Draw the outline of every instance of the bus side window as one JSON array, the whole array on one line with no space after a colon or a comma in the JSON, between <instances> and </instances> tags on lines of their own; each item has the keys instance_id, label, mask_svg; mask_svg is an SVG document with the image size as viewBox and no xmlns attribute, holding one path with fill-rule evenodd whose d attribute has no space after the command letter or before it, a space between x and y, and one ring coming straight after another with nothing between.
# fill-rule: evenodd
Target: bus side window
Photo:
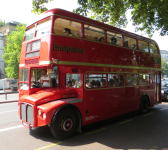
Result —
<instances>
[{"instance_id":1,"label":"bus side window","mask_svg":"<svg viewBox=\"0 0 168 150\"><path fill-rule=\"evenodd\" d=\"M139 77L139 85L144 85L149 84L149 74L140 74Z\"/></svg>"},{"instance_id":2,"label":"bus side window","mask_svg":"<svg viewBox=\"0 0 168 150\"><path fill-rule=\"evenodd\" d=\"M123 39L121 34L117 34L112 32L107 31L107 42L110 44L118 46L123 46Z\"/></svg>"},{"instance_id":3,"label":"bus side window","mask_svg":"<svg viewBox=\"0 0 168 150\"><path fill-rule=\"evenodd\" d=\"M150 53L157 54L158 54L158 52L157 48L154 44L150 44Z\"/></svg>"},{"instance_id":4,"label":"bus side window","mask_svg":"<svg viewBox=\"0 0 168 150\"><path fill-rule=\"evenodd\" d=\"M107 79L106 78L106 74L86 74L85 79L85 87L88 88L93 88L106 87L106 83Z\"/></svg>"},{"instance_id":5,"label":"bus side window","mask_svg":"<svg viewBox=\"0 0 168 150\"><path fill-rule=\"evenodd\" d=\"M132 74L127 74L125 79L126 85L127 86L133 86L131 85L135 86L133 85L138 85L138 75Z\"/></svg>"},{"instance_id":6,"label":"bus side window","mask_svg":"<svg viewBox=\"0 0 168 150\"><path fill-rule=\"evenodd\" d=\"M131 38L126 36L124 36L124 46L128 48L130 48L136 50L137 48L136 43L136 39Z\"/></svg>"},{"instance_id":7,"label":"bus side window","mask_svg":"<svg viewBox=\"0 0 168 150\"><path fill-rule=\"evenodd\" d=\"M81 74L75 74L67 73L66 76L66 87L75 88L81 88Z\"/></svg>"},{"instance_id":8,"label":"bus side window","mask_svg":"<svg viewBox=\"0 0 168 150\"><path fill-rule=\"evenodd\" d=\"M106 42L102 40L100 40L104 38L105 40L105 31L102 29L95 27L87 25L84 25L84 30L86 39L88 39L93 41Z\"/></svg>"},{"instance_id":9,"label":"bus side window","mask_svg":"<svg viewBox=\"0 0 168 150\"><path fill-rule=\"evenodd\" d=\"M82 37L81 25L82 24L74 21L73 21L60 18L57 18L54 23L54 32L57 34L68 36L77 37ZM65 28L69 29L71 32L71 33L67 35L68 34L64 34L65 30L64 30Z\"/></svg>"},{"instance_id":10,"label":"bus side window","mask_svg":"<svg viewBox=\"0 0 168 150\"><path fill-rule=\"evenodd\" d=\"M149 52L149 47L147 42L142 41L138 40L138 44L139 50L147 52Z\"/></svg>"},{"instance_id":11,"label":"bus side window","mask_svg":"<svg viewBox=\"0 0 168 150\"><path fill-rule=\"evenodd\" d=\"M122 74L108 74L108 87L122 86L124 85L124 79Z\"/></svg>"}]
</instances>

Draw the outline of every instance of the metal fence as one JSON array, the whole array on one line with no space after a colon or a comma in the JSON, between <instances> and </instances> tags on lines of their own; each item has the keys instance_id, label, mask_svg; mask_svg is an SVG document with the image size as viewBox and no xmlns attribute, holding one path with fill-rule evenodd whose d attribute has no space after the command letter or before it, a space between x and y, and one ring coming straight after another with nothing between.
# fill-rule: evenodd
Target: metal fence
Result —
<instances>
[{"instance_id":1,"label":"metal fence","mask_svg":"<svg viewBox=\"0 0 168 150\"><path fill-rule=\"evenodd\" d=\"M3 78L5 79L0 79L0 89L6 92L9 91L14 92L18 91L18 79L10 78Z\"/></svg>"}]
</instances>

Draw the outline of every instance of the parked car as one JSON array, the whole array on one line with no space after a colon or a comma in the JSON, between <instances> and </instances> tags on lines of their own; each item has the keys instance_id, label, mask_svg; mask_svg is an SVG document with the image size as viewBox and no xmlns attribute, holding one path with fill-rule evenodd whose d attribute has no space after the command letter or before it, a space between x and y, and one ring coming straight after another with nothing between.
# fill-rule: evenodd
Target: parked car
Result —
<instances>
[{"instance_id":1,"label":"parked car","mask_svg":"<svg viewBox=\"0 0 168 150\"><path fill-rule=\"evenodd\" d=\"M168 101L168 78L164 78L166 79L161 79L161 95L162 101Z\"/></svg>"}]
</instances>

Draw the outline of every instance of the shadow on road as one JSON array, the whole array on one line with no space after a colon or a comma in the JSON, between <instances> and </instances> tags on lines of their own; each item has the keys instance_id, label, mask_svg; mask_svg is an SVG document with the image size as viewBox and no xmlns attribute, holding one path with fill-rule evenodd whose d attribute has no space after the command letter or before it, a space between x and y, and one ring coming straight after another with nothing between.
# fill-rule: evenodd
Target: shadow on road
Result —
<instances>
[{"instance_id":1,"label":"shadow on road","mask_svg":"<svg viewBox=\"0 0 168 150\"><path fill-rule=\"evenodd\" d=\"M167 147L168 147L168 132L167 128L168 124L168 105L157 105L149 110L149 112L145 115L137 113L122 117L122 118L113 119L109 121L99 123L98 125L94 125L86 127L82 129L82 134L76 133L76 135L71 138L64 140L60 145L73 147L85 145L90 144L97 142L98 143L110 147L108 148L121 149L163 149ZM30 135L34 137L43 141L47 141L52 143L56 143L61 141L56 139L52 136L52 135L48 126L43 127L39 128L38 129L34 131L30 130ZM130 121L123 123L121 123L127 120L131 120ZM167 109L163 108L167 107ZM164 111L161 110L163 109ZM93 132L96 131L98 132Z\"/></svg>"}]
</instances>

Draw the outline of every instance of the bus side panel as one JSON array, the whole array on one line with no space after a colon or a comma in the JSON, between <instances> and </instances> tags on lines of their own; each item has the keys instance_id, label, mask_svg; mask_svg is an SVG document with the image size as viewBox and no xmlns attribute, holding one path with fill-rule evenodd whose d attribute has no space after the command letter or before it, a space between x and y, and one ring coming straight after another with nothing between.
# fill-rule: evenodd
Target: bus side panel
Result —
<instances>
[{"instance_id":1,"label":"bus side panel","mask_svg":"<svg viewBox=\"0 0 168 150\"><path fill-rule=\"evenodd\" d=\"M22 44L22 45L20 57L20 60L19 64L25 64L25 57L27 44L25 43Z\"/></svg>"},{"instance_id":2,"label":"bus side panel","mask_svg":"<svg viewBox=\"0 0 168 150\"><path fill-rule=\"evenodd\" d=\"M92 90L84 90L85 107L85 115L84 122L85 120L85 125L88 124L103 120L107 119L107 115L108 107L107 109L108 104L108 100L107 91L106 89L102 90L104 89L94 89Z\"/></svg>"},{"instance_id":3,"label":"bus side panel","mask_svg":"<svg viewBox=\"0 0 168 150\"><path fill-rule=\"evenodd\" d=\"M126 106L125 110L126 108L126 113L132 112L138 110L139 108L140 95L139 92L139 86L134 86L132 87L125 87L126 89L126 97L125 108Z\"/></svg>"},{"instance_id":4,"label":"bus side panel","mask_svg":"<svg viewBox=\"0 0 168 150\"><path fill-rule=\"evenodd\" d=\"M41 42L40 53L40 60L43 61L51 60L51 58L49 56L49 47L50 35L46 36L45 36L41 38Z\"/></svg>"},{"instance_id":5,"label":"bus side panel","mask_svg":"<svg viewBox=\"0 0 168 150\"><path fill-rule=\"evenodd\" d=\"M153 69L153 61L154 63L153 59L153 55L151 53L143 52L139 52L139 67L145 67L143 66L148 67L152 67Z\"/></svg>"},{"instance_id":6,"label":"bus side panel","mask_svg":"<svg viewBox=\"0 0 168 150\"><path fill-rule=\"evenodd\" d=\"M125 113L125 109L126 95L126 91L125 87L121 87L123 88L115 88L107 89L108 99L108 118L116 117L117 116L121 115Z\"/></svg>"},{"instance_id":7,"label":"bus side panel","mask_svg":"<svg viewBox=\"0 0 168 150\"><path fill-rule=\"evenodd\" d=\"M57 35L51 35L52 40L51 43L51 56L54 56L54 58L60 60L61 62L64 61L69 62L73 62L73 64L79 64L79 62L89 63L108 64L118 65L129 66L136 66L140 65L140 67L153 67L152 63L150 62L152 58L153 58L151 54L145 53L140 52L136 50L132 50L122 47L118 47L110 45L106 43L100 43L91 41L83 40L77 38L61 36ZM149 61L145 62L145 61L146 56ZM141 61L139 65L139 60L141 60ZM141 59L142 56L142 61Z\"/></svg>"}]
</instances>

